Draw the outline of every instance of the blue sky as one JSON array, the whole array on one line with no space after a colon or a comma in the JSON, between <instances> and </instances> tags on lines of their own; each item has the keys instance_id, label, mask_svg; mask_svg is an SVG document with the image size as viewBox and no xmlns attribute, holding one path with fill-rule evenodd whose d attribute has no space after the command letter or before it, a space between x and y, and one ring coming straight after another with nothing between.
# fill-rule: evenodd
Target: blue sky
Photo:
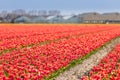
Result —
<instances>
[{"instance_id":1,"label":"blue sky","mask_svg":"<svg viewBox=\"0 0 120 80\"><path fill-rule=\"evenodd\" d=\"M63 12L72 12L70 13L74 12L72 13L77 12L89 12L91 11L96 12L94 11L101 12L115 12L120 11L120 0L0 0L0 10L10 10L8 11L18 9L32 10L36 9L34 10L59 10Z\"/></svg>"}]
</instances>

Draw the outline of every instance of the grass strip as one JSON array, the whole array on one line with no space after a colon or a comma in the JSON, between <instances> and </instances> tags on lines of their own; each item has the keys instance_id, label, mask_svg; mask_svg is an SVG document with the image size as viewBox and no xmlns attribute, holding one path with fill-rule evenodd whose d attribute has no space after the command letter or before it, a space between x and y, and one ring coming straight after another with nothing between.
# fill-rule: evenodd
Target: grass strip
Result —
<instances>
[{"instance_id":1,"label":"grass strip","mask_svg":"<svg viewBox=\"0 0 120 80\"><path fill-rule=\"evenodd\" d=\"M71 62L70 61L70 65L69 63L66 67L61 68L58 70L54 72L50 75L49 76L44 78L44 80L55 80L55 77L59 76L59 75L67 70L68 70L73 67L77 65L82 63L83 61L87 59L91 56L96 53L100 50L104 48L102 47L105 47L113 41L119 38L120 38L120 37L117 37L107 42L100 47L90 52L86 55L81 58L74 60Z\"/></svg>"}]
</instances>

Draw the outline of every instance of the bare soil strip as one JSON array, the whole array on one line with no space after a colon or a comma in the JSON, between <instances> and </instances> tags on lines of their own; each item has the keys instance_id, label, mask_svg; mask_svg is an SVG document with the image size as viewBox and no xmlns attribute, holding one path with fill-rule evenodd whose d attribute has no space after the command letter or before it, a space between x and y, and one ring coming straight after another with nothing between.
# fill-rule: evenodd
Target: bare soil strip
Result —
<instances>
[{"instance_id":1,"label":"bare soil strip","mask_svg":"<svg viewBox=\"0 0 120 80\"><path fill-rule=\"evenodd\" d=\"M57 77L53 80L81 80L81 77L84 75L88 74L91 69L96 65L99 64L99 63L103 57L105 57L108 53L112 51L115 46L120 43L120 38L116 38L116 39L111 41L110 43L105 46L100 50L96 53L89 57L89 58L85 60L80 64L72 68L67 71L66 71L58 76L59 77Z\"/></svg>"}]
</instances>

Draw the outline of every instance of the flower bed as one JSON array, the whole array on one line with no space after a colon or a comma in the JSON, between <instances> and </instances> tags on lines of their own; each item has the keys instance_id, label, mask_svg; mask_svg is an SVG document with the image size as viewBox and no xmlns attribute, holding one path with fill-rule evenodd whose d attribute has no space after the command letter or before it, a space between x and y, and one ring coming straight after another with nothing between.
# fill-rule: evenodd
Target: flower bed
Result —
<instances>
[{"instance_id":1,"label":"flower bed","mask_svg":"<svg viewBox=\"0 0 120 80\"><path fill-rule=\"evenodd\" d=\"M100 63L96 66L94 66L94 68L92 70L92 72L91 70L88 76L84 76L83 75L82 80L119 80L120 78L120 44L116 46L113 51L109 53L106 57L102 59Z\"/></svg>"},{"instance_id":2,"label":"flower bed","mask_svg":"<svg viewBox=\"0 0 120 80\"><path fill-rule=\"evenodd\" d=\"M102 27L98 28L94 27L90 28L92 27L85 28L84 26L83 28L81 27L73 28L73 30L71 30L72 26L71 27L67 28L69 27L64 27L66 28L60 31L59 29L61 28L56 29L58 28L52 27L55 28L56 31L52 30L50 27L46 27L44 31L42 26L42 30L41 27L37 27L37 29L40 29L38 30L37 31L35 27L35 30L33 26L32 29L30 26L30 30L26 31L27 32L23 31L26 29L23 27L19 29L21 29L18 33L18 29L17 28L13 28L14 31L12 31L5 33L5 31L1 32L1 34L0 38L1 38L0 44L1 48L0 46L0 52L2 52L6 50L16 49L26 46L26 47L31 45L40 44L45 43L43 42L48 42L61 39L65 38L69 38L73 36L76 36L89 33L97 32L111 29L114 29L114 27L106 28L107 27ZM17 34L15 33L16 31L17 33ZM3 27L2 29L4 30ZM32 30L33 28L33 32ZM6 31L6 28L5 29ZM49 31L46 31L47 30Z\"/></svg>"},{"instance_id":3,"label":"flower bed","mask_svg":"<svg viewBox=\"0 0 120 80\"><path fill-rule=\"evenodd\" d=\"M117 27L111 27L113 26L108 27L104 26L94 26L88 27L90 26L74 26L70 25L68 26L58 25L60 26L54 25L55 26L49 25L51 26L45 25L47 26L24 26L15 27L6 26L0 27L0 53L2 50L2 54L0 56L0 80L35 80L50 79L50 78L55 76L67 69L75 65L79 64L80 61L86 59L90 52L97 49L102 46L106 43L115 38L119 36L120 36L120 28L116 26ZM12 49L13 47L13 50L6 52L6 50ZM47 44L46 44L48 40L52 41ZM60 40L55 42L54 40L58 40L56 39ZM37 45L36 46L37 43L42 43ZM30 46L31 44L35 46Z\"/></svg>"}]
</instances>

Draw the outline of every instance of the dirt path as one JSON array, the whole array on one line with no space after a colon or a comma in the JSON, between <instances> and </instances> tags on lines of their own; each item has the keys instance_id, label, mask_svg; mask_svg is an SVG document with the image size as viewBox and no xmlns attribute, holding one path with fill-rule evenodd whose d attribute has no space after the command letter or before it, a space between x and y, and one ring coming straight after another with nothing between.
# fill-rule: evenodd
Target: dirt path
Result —
<instances>
[{"instance_id":1,"label":"dirt path","mask_svg":"<svg viewBox=\"0 0 120 80\"><path fill-rule=\"evenodd\" d=\"M116 38L118 39L113 40L107 45L105 46L95 54L94 54L87 59L85 60L80 64L74 67L67 71L66 71L54 79L57 80L80 80L81 76L86 75L84 74L88 74L88 73L93 67L94 66L98 64L99 64L100 60L104 57L111 51L112 51L113 48L119 43L120 43L120 38Z\"/></svg>"}]
</instances>

